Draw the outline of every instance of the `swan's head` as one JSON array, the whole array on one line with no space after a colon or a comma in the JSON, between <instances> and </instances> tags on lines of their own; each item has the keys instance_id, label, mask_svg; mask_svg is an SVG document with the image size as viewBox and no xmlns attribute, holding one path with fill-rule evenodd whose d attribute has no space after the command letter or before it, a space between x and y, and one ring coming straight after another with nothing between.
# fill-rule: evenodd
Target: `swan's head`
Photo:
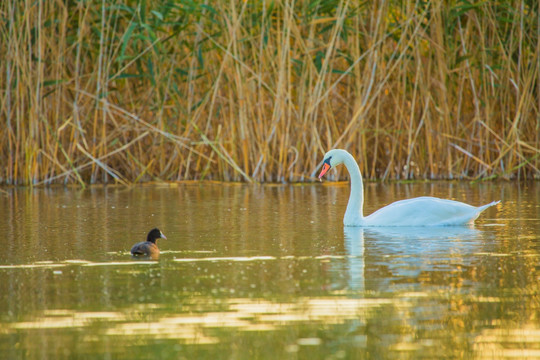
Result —
<instances>
[{"instance_id":1,"label":"swan's head","mask_svg":"<svg viewBox=\"0 0 540 360\"><path fill-rule=\"evenodd\" d=\"M323 166L321 171L318 177L320 179L332 168L338 165L343 163L345 154L349 154L344 150L338 149L334 149L327 152L324 157Z\"/></svg>"}]
</instances>

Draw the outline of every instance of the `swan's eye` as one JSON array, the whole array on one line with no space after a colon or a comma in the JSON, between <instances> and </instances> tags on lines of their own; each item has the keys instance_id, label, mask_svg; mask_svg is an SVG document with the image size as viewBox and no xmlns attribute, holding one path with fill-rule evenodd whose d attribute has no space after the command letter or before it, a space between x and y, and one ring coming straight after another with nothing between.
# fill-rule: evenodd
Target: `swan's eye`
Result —
<instances>
[{"instance_id":1,"label":"swan's eye","mask_svg":"<svg viewBox=\"0 0 540 360\"><path fill-rule=\"evenodd\" d=\"M330 156L324 160L324 163L329 165L330 167L332 166L330 162L332 158L332 156Z\"/></svg>"}]
</instances>

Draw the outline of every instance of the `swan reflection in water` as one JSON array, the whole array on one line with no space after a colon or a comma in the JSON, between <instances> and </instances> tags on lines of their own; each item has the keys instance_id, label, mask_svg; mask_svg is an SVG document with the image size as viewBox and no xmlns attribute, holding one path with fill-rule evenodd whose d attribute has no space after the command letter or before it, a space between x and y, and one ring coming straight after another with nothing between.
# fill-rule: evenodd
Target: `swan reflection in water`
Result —
<instances>
[{"instance_id":1,"label":"swan reflection in water","mask_svg":"<svg viewBox=\"0 0 540 360\"><path fill-rule=\"evenodd\" d=\"M385 275L375 272L374 277L380 278L372 282L376 288L384 290L392 279L415 278L422 273L429 272L459 265L466 265L471 259L471 254L480 251L483 236L481 231L467 226L453 226L451 227L375 227L371 228L357 227L344 227L344 240L348 263L348 285L351 290L360 291L365 290L365 268L386 268Z\"/></svg>"}]
</instances>

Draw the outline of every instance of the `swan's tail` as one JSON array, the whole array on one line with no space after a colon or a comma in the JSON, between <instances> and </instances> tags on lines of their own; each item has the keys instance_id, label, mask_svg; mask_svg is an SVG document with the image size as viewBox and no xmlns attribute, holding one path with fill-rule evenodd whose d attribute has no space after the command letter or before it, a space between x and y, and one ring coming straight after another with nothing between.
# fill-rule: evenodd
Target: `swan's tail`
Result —
<instances>
[{"instance_id":1,"label":"swan's tail","mask_svg":"<svg viewBox=\"0 0 540 360\"><path fill-rule=\"evenodd\" d=\"M481 206L480 206L477 208L479 213L490 207L495 205L501 202L500 201L499 199L498 201L494 201L488 204Z\"/></svg>"}]
</instances>

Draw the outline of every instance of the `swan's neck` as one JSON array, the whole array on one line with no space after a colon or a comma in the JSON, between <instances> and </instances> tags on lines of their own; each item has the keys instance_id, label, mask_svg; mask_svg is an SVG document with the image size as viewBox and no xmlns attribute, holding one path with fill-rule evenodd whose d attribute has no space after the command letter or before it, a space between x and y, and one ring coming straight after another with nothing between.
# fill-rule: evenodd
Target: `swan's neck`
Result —
<instances>
[{"instance_id":1,"label":"swan's neck","mask_svg":"<svg viewBox=\"0 0 540 360\"><path fill-rule=\"evenodd\" d=\"M356 224L362 221L363 217L363 182L359 167L354 158L348 153L343 162L350 175L351 189L348 203L344 218L344 224L349 225Z\"/></svg>"}]
</instances>

